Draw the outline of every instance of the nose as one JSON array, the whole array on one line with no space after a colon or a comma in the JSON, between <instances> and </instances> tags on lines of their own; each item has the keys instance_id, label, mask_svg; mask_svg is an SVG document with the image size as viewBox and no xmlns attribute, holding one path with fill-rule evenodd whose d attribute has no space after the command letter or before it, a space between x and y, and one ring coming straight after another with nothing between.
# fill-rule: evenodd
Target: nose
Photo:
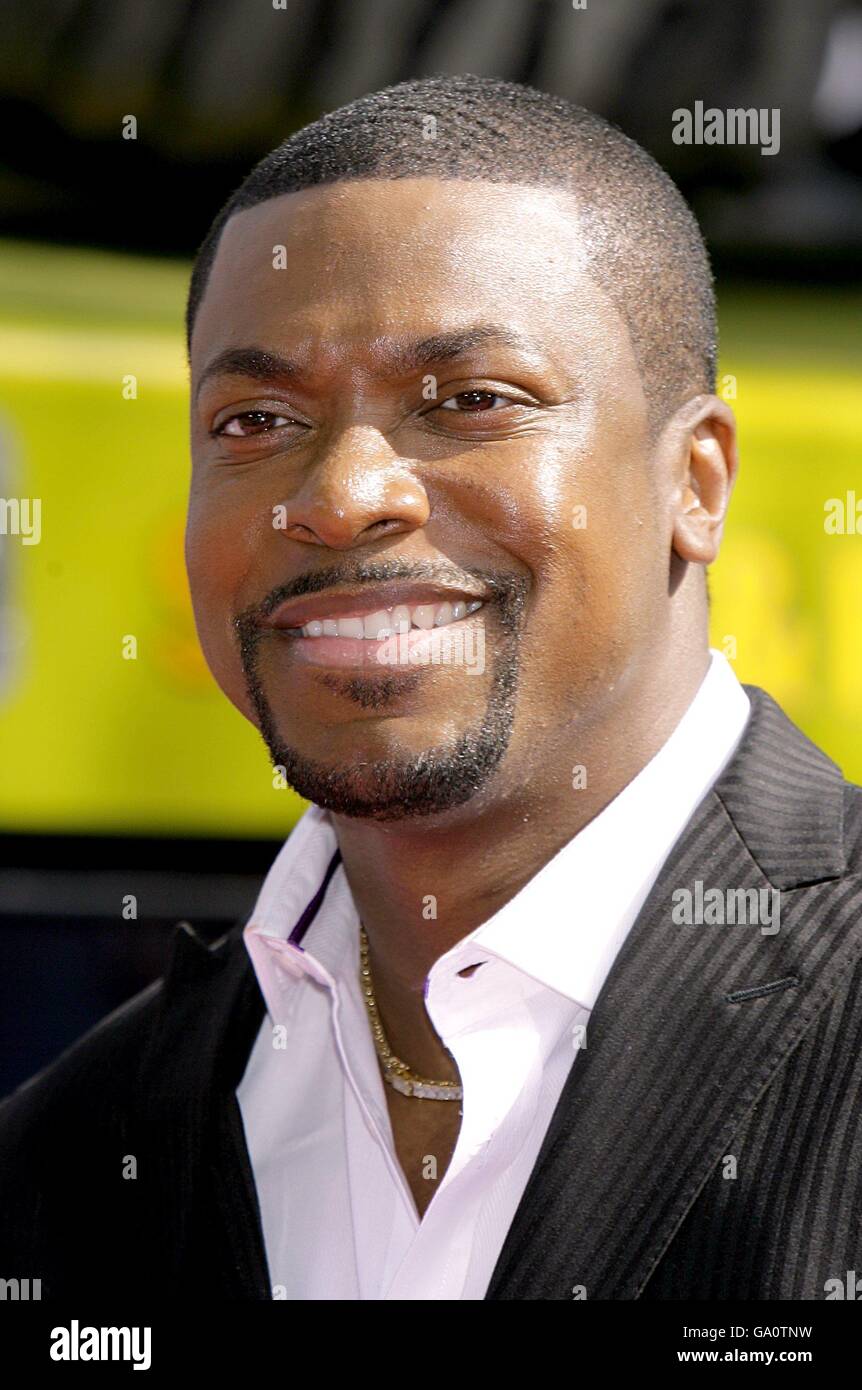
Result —
<instances>
[{"instance_id":1,"label":"nose","mask_svg":"<svg viewBox=\"0 0 862 1390\"><path fill-rule=\"evenodd\" d=\"M406 533L426 524L431 511L426 489L405 462L395 454L382 432L369 426L354 426L340 432L302 476L296 491L277 508L277 525L290 539L344 551L390 534Z\"/></svg>"}]
</instances>

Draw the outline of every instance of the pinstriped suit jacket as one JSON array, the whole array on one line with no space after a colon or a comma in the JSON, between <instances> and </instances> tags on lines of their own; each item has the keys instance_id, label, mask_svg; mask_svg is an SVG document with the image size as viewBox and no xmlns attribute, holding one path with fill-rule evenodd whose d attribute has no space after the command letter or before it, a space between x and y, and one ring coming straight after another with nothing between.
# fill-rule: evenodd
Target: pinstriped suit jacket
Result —
<instances>
[{"instance_id":1,"label":"pinstriped suit jacket","mask_svg":"<svg viewBox=\"0 0 862 1390\"><path fill-rule=\"evenodd\" d=\"M753 711L737 753L679 838L606 981L591 1017L587 1046L573 1065L487 1290L487 1299L825 1299L831 1285L862 1265L862 789L844 782L838 768L797 730L765 692L747 686ZM265 1300L271 1296L258 1206L235 1093L265 1010L238 926L212 949L181 928L167 976L122 1007L0 1107L0 1277L42 1278L44 1297L124 1294L161 1299ZM780 931L766 933L755 924L679 924L675 893L706 888L780 891ZM136 1179L121 1176L129 1155L137 1161Z\"/></svg>"}]
</instances>

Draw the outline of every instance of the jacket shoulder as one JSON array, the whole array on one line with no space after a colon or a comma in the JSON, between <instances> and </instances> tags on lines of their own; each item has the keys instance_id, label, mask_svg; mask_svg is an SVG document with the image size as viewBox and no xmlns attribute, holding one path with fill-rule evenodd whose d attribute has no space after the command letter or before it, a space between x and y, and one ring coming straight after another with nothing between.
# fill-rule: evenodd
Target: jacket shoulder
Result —
<instances>
[{"instance_id":1,"label":"jacket shoulder","mask_svg":"<svg viewBox=\"0 0 862 1390\"><path fill-rule=\"evenodd\" d=\"M43 1280L43 1297L59 1297L82 1288L112 1293L120 1271L130 1287L166 1272L176 1256L172 1233L173 1189L190 1181L195 1123L210 1089L206 1052L225 1029L236 993L231 980L247 981L242 955L227 949L231 934L210 947L189 928L177 930L165 974L95 1025L52 1064L25 1083L0 1105L0 1247L8 1272Z\"/></svg>"},{"instance_id":2,"label":"jacket shoulder","mask_svg":"<svg viewBox=\"0 0 862 1390\"><path fill-rule=\"evenodd\" d=\"M128 1093L134 1084L136 1069L157 1017L163 988L163 979L158 979L101 1020L46 1067L23 1083L0 1103L0 1152L16 1146L31 1128L67 1112L81 1118L112 1106L118 1097Z\"/></svg>"},{"instance_id":3,"label":"jacket shoulder","mask_svg":"<svg viewBox=\"0 0 862 1390\"><path fill-rule=\"evenodd\" d=\"M181 973L183 954L187 941L194 940L194 949L216 958L224 954L236 932L230 933L208 948L185 923L177 929L165 974L99 1021L49 1065L23 1083L0 1104L0 1154L16 1149L28 1136L36 1137L47 1129L55 1131L67 1119L78 1122L109 1121L126 1108L137 1090L141 1063L162 1020L166 980Z\"/></svg>"}]
</instances>

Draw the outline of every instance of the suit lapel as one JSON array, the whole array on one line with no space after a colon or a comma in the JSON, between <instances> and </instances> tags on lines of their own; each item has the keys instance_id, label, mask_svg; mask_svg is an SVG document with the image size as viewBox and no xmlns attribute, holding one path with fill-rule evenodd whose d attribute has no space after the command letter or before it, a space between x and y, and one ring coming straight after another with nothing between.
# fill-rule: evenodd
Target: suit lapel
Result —
<instances>
[{"instance_id":1,"label":"suit lapel","mask_svg":"<svg viewBox=\"0 0 862 1390\"><path fill-rule=\"evenodd\" d=\"M588 1299L637 1299L703 1185L730 1146L734 1132L862 948L862 887L848 878L846 893L835 892L842 869L842 781L840 771L796 729L764 692L748 686L753 709L737 753L678 840L605 983L588 1024L586 1048L573 1065L485 1296L490 1299L572 1299L582 1287ZM695 894L698 879L704 888L781 889L780 931L770 936L755 925L677 925L671 917L679 888Z\"/></svg>"},{"instance_id":2,"label":"suit lapel","mask_svg":"<svg viewBox=\"0 0 862 1390\"><path fill-rule=\"evenodd\" d=\"M153 1136L153 1157L161 1178L151 1214L153 1239L163 1243L156 1257L162 1280L186 1288L198 1285L213 1296L228 1299L271 1299L271 1293L256 1192L235 1092L266 1010L238 927L212 948L208 947L186 923L176 933L173 955L165 979L162 1002L149 1045L142 1056L139 1091L144 1132Z\"/></svg>"}]
</instances>

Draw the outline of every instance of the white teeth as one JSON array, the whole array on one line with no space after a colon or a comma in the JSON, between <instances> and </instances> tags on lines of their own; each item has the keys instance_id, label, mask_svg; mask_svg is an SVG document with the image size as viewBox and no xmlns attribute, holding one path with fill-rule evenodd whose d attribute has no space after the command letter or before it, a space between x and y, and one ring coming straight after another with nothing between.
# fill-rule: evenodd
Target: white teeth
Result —
<instances>
[{"instance_id":1,"label":"white teeth","mask_svg":"<svg viewBox=\"0 0 862 1390\"><path fill-rule=\"evenodd\" d=\"M396 605L392 610L391 617L392 625L394 632L399 633L409 631L411 624L411 615L409 607L404 604L400 605Z\"/></svg>"},{"instance_id":2,"label":"white teeth","mask_svg":"<svg viewBox=\"0 0 862 1390\"><path fill-rule=\"evenodd\" d=\"M434 624L435 611L437 606L432 604L426 605L419 605L413 608L412 613L412 620L414 625L422 629L429 629L433 628Z\"/></svg>"},{"instance_id":3,"label":"white teeth","mask_svg":"<svg viewBox=\"0 0 862 1390\"><path fill-rule=\"evenodd\" d=\"M364 617L364 638L381 639L392 635L391 616L389 610L383 609Z\"/></svg>"},{"instance_id":4,"label":"white teeth","mask_svg":"<svg viewBox=\"0 0 862 1390\"><path fill-rule=\"evenodd\" d=\"M396 633L407 632L412 627L428 630L458 621L482 607L481 600L466 601L460 600L452 603L423 604L410 607L404 604L376 611L363 617L328 618L309 621L300 629L304 637L334 636L375 640L383 640Z\"/></svg>"}]
</instances>

